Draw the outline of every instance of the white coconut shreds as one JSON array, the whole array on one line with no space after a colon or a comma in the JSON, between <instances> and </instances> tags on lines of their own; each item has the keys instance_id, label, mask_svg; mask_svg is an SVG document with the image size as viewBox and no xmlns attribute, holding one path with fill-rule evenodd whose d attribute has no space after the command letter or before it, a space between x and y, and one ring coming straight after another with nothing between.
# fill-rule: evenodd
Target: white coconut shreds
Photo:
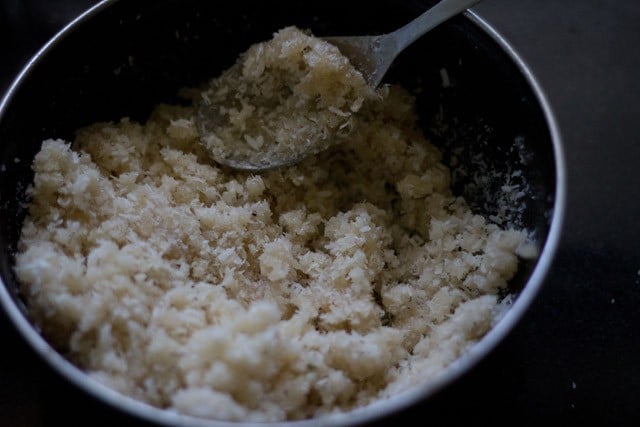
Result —
<instances>
[{"instance_id":1,"label":"white coconut shreds","mask_svg":"<svg viewBox=\"0 0 640 427\"><path fill-rule=\"evenodd\" d=\"M529 244L524 231L502 229L470 211L464 200L450 194L448 169L440 163L440 153L428 143L416 126L412 97L396 86L379 91L379 98L366 100L358 114L351 117L354 129L343 142L295 166L258 175L217 168L199 143L191 108L160 105L145 125L127 121L96 124L80 130L74 143L47 139L33 161L34 178L28 215L23 226L15 267L32 319L55 346L91 376L121 392L153 405L201 417L231 420L281 420L306 418L360 407L434 378L488 331L508 305L498 301L497 293L517 271L517 248Z\"/></svg>"},{"instance_id":2,"label":"white coconut shreds","mask_svg":"<svg viewBox=\"0 0 640 427\"><path fill-rule=\"evenodd\" d=\"M277 32L272 40L255 44L242 54L234 65L212 81L200 97L204 107L201 111L203 119L199 121L202 141L214 158L227 164L249 163L257 166L278 164L280 159L299 158L301 153L314 154L344 140L353 128L354 114L360 110L364 101L376 96L374 90L369 87L361 73L354 68L335 46L293 27L288 27Z\"/></svg>"}]
</instances>

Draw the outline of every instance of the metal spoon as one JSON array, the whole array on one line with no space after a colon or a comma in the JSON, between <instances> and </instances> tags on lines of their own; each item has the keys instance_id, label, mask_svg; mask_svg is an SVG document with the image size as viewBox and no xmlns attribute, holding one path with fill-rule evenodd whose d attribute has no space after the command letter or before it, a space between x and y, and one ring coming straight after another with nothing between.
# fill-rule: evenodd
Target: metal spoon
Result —
<instances>
[{"instance_id":1,"label":"metal spoon","mask_svg":"<svg viewBox=\"0 0 640 427\"><path fill-rule=\"evenodd\" d=\"M440 2L406 25L388 34L372 36L338 37L325 37L324 39L337 47L363 75L369 86L376 88L399 53L428 31L479 2L481 0L441 0ZM265 151L256 150L249 155L239 156L234 147L222 142L210 151L215 161L234 169L250 171L262 171L279 167L291 165L318 151L313 149L313 144L320 148L320 142L311 141L311 150L309 144L300 144L300 150L295 150L288 155L276 156ZM197 123L202 139L206 138L211 129L215 129L216 123L220 119L207 103L201 103L198 107L196 118Z\"/></svg>"}]
</instances>

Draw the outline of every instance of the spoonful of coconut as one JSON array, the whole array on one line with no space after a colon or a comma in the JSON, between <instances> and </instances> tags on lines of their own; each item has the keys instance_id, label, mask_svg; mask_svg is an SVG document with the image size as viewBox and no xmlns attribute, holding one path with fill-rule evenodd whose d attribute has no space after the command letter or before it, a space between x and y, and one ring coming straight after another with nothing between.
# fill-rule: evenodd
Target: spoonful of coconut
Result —
<instances>
[{"instance_id":1,"label":"spoonful of coconut","mask_svg":"<svg viewBox=\"0 0 640 427\"><path fill-rule=\"evenodd\" d=\"M356 124L355 117L365 102L379 96L375 90L398 54L425 33L481 0L441 0L438 4L398 30L384 35L370 36L316 38L294 27L287 27L277 32L271 40L253 45L239 57L236 63L218 77L211 80L197 102L196 123L202 143L216 162L239 170L260 171L294 164L311 155L316 154L347 138Z\"/></svg>"}]
</instances>

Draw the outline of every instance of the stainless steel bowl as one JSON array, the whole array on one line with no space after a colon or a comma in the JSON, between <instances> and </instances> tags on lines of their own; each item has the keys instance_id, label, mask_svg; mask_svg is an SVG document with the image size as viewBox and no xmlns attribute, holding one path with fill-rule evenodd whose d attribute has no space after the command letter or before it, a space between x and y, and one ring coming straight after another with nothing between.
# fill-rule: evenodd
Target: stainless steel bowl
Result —
<instances>
[{"instance_id":1,"label":"stainless steel bowl","mask_svg":"<svg viewBox=\"0 0 640 427\"><path fill-rule=\"evenodd\" d=\"M25 189L33 177L29 166L43 139L54 137L71 139L76 128L101 120L116 120L125 115L142 121L159 101L178 102L176 95L181 87L199 84L227 67L252 43L268 38L273 31L290 24L311 29L318 35L382 33L397 27L426 8L426 1L385 1L373 8L368 1L278 2L243 1L218 3L193 0L150 0L128 1L105 0L83 14L47 43L17 77L0 104L0 212L0 300L11 321L32 347L55 371L83 390L115 408L148 421L171 426L208 426L239 424L204 420L160 410L122 395L93 380L54 350L30 323L11 268L24 212ZM287 423L293 425L354 425L376 420L426 400L467 372L501 342L531 304L543 283L558 242L565 204L565 174L560 135L549 103L531 71L506 40L479 16L470 11L428 34L401 55L386 79L400 83L417 93L421 124L434 143L440 146L449 162L455 155L454 191L465 196L477 211L492 216L500 204L500 177L519 166L524 172L522 178L528 187L521 211L511 205L512 221L533 231L542 250L538 259L520 265L520 273L510 282L510 290L518 296L505 317L474 347L433 382L362 409L316 419ZM483 191L470 183L482 157L486 181Z\"/></svg>"}]
</instances>

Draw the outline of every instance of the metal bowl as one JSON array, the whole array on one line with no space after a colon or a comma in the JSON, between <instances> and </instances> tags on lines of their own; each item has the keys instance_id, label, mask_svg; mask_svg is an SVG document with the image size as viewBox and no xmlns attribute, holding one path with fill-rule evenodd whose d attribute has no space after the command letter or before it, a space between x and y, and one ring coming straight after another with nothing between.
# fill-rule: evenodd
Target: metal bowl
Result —
<instances>
[{"instance_id":1,"label":"metal bowl","mask_svg":"<svg viewBox=\"0 0 640 427\"><path fill-rule=\"evenodd\" d=\"M0 104L0 273L0 301L14 325L33 348L55 371L84 391L122 411L159 424L177 426L239 425L194 418L158 409L122 395L93 380L52 348L29 321L12 269L17 242L24 215L25 190L33 178L30 163L45 138L72 138L76 129L97 121L116 120L124 116L143 121L158 102L180 102L176 95L181 87L195 86L231 65L237 56L252 43L269 38L275 30L291 24L311 29L317 36L382 33L398 27L423 11L428 2L387 0L372 8L368 1L276 2L242 1L221 3L192 0L151 0L125 1L105 0L81 15L44 46L16 79ZM354 425L382 418L428 398L470 370L499 343L518 322L542 286L558 242L565 201L565 178L561 141L556 122L543 91L524 62L503 37L477 15L470 11L427 34L399 57L385 80L400 83L416 94L422 128L441 149L452 168L454 191L466 198L477 212L532 231L541 250L537 259L521 263L518 275L509 283L509 292L518 295L509 311L485 337L437 379L391 398L348 413L289 423L293 425ZM522 189L517 197L505 196L510 184Z\"/></svg>"}]
</instances>

